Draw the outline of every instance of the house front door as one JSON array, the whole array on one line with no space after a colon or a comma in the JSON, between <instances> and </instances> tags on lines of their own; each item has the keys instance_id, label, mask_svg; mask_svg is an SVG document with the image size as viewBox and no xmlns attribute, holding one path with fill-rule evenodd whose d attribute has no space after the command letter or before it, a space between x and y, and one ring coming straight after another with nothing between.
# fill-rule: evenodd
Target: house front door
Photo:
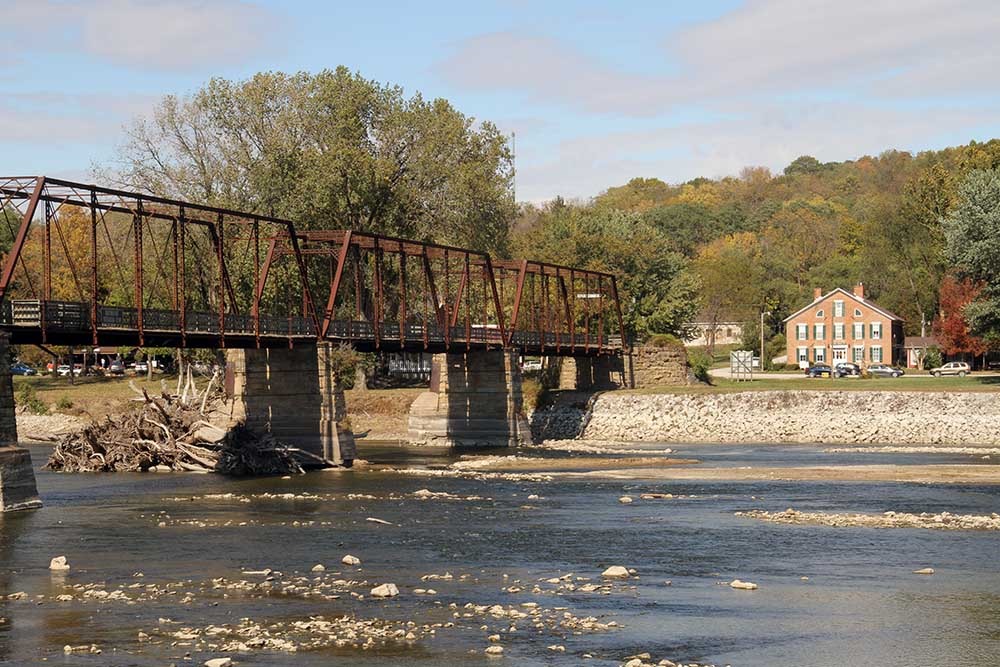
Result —
<instances>
[{"instance_id":1,"label":"house front door","mask_svg":"<svg viewBox=\"0 0 1000 667\"><path fill-rule=\"evenodd\" d=\"M835 346L832 351L832 357L834 364L847 361L847 348L842 346Z\"/></svg>"}]
</instances>

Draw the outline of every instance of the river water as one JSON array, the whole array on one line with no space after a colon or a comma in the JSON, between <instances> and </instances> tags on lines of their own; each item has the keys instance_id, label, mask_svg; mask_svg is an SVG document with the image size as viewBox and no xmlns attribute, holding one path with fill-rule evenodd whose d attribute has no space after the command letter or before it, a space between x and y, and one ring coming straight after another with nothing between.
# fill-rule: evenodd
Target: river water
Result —
<instances>
[{"instance_id":1,"label":"river water","mask_svg":"<svg viewBox=\"0 0 1000 667\"><path fill-rule=\"evenodd\" d=\"M733 516L745 509L847 512L920 511L984 514L1000 511L1000 488L947 485L821 482L642 482L576 478L476 479L412 475L376 470L315 473L296 477L240 480L207 475L162 474L70 475L41 471L48 448L31 446L44 509L0 517L0 665L200 665L208 658L230 654L238 665L618 665L630 654L731 665L1000 665L1000 533L988 532L842 528L769 524ZM416 623L416 640L376 642L368 649L326 642L303 630L320 647L228 653L210 648L212 628L237 626L244 619L279 630L313 617L344 617ZM738 448L682 447L679 455L713 459L712 465L774 465L777 460L825 461L830 455L813 448ZM372 449L365 455L399 464L441 466L449 459L401 449ZM519 608L537 602L537 623L466 610L465 603ZM636 568L638 577L593 591L583 591L609 564ZM614 627L574 634L573 619L590 616ZM371 598L369 589L393 581L402 593L389 601ZM686 497L620 504L618 497L648 492ZM500 633L504 658L484 656L488 634ZM73 568L64 576L49 572L49 558L64 554ZM756 582L757 591L737 591L722 583L737 578ZM840 455L838 463L877 463L870 455ZM426 499L411 495L423 488L455 497ZM576 589L542 581L570 574ZM359 568L339 564L347 552L363 559ZM947 462L940 458L907 456L894 462ZM81 649L65 655L63 646L98 646L100 654ZM447 573L453 579L421 581L422 575ZM911 573L928 565L937 571L930 577ZM435 588L436 596L413 594L417 588ZM86 591L122 592L102 599ZM176 637L193 628L198 640ZM268 568L272 577L248 573ZM4 599L21 591L28 599ZM432 636L423 624L439 624ZM310 572L320 562L327 571Z\"/></svg>"}]
</instances>

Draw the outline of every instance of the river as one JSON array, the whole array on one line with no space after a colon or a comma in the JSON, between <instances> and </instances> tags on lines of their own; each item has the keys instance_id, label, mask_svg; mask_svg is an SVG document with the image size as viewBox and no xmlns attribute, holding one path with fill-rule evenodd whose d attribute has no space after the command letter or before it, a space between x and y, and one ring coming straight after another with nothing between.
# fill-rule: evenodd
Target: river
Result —
<instances>
[{"instance_id":1,"label":"river","mask_svg":"<svg viewBox=\"0 0 1000 667\"><path fill-rule=\"evenodd\" d=\"M371 469L246 480L187 474L54 474L40 469L49 448L31 445L43 510L0 516L0 664L119 665L202 664L206 659L228 655L239 665L619 665L631 654L739 666L780 665L997 665L1000 661L1000 532L849 528L769 524L733 515L747 509L847 512L924 511L983 514L1000 511L1000 487L856 482L651 482L533 476L486 479L426 476ZM715 457L713 464L750 465L798 456L809 462L830 456L815 448L741 448L680 447L680 456ZM232 640L243 618L243 628L270 626L274 637L286 632L301 645L296 652L268 649L230 653L208 646ZM308 619L344 617L385 620L369 648L359 648L367 629L337 647L334 629ZM447 456L382 447L364 453L395 465L442 466ZM635 568L639 576L605 585L599 575L610 564ZM369 589L385 581L397 584L399 596L376 600ZM73 568L64 575L49 572L49 559L65 554ZM495 632L504 651L500 659L483 654ZM734 590L727 585L734 577L755 582L759 590ZM839 462L874 462L870 455L840 455ZM640 493L671 493L675 498L639 501ZM502 605L502 616L464 606ZM363 560L358 568L340 564L345 553ZM413 493L425 489L451 496L423 499ZM912 574L923 566L936 569L932 577ZM625 493L638 499L627 506L617 501ZM415 588L433 588L436 595L417 595ZM382 641L381 635L397 633L413 635ZM910 455L893 461L929 460ZM453 576L421 581L426 574ZM28 599L6 599L22 591Z\"/></svg>"}]
</instances>

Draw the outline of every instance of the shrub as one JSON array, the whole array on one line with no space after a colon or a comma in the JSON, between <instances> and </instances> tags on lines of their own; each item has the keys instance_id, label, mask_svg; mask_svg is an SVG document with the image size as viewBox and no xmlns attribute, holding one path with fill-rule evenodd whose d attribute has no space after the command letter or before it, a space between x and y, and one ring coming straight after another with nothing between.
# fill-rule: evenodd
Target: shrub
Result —
<instances>
[{"instance_id":1,"label":"shrub","mask_svg":"<svg viewBox=\"0 0 1000 667\"><path fill-rule=\"evenodd\" d=\"M688 355L688 365L695 377L700 381L711 384L711 378L709 374L709 370L712 366L713 360L711 356L700 350L691 350Z\"/></svg>"},{"instance_id":2,"label":"shrub","mask_svg":"<svg viewBox=\"0 0 1000 667\"><path fill-rule=\"evenodd\" d=\"M59 409L69 409L73 407L73 402L68 396L62 395L64 396L60 396L56 403L56 407Z\"/></svg>"},{"instance_id":3,"label":"shrub","mask_svg":"<svg viewBox=\"0 0 1000 667\"><path fill-rule=\"evenodd\" d=\"M648 346L659 347L683 346L683 342L674 335L661 333L651 335L647 341Z\"/></svg>"},{"instance_id":4,"label":"shrub","mask_svg":"<svg viewBox=\"0 0 1000 667\"><path fill-rule=\"evenodd\" d=\"M524 378L522 381L522 398L525 412L530 412L545 407L549 402L550 397L548 390L544 384L537 379L533 378Z\"/></svg>"},{"instance_id":5,"label":"shrub","mask_svg":"<svg viewBox=\"0 0 1000 667\"><path fill-rule=\"evenodd\" d=\"M922 360L923 369L928 370L942 365L943 361L943 357L940 349L936 346L931 346L926 350Z\"/></svg>"},{"instance_id":6,"label":"shrub","mask_svg":"<svg viewBox=\"0 0 1000 667\"><path fill-rule=\"evenodd\" d=\"M798 364L799 363L787 363L785 366L785 370L788 371L799 371L801 370Z\"/></svg>"},{"instance_id":7,"label":"shrub","mask_svg":"<svg viewBox=\"0 0 1000 667\"><path fill-rule=\"evenodd\" d=\"M15 398L17 404L22 407L28 412L32 414L41 415L48 413L48 408L38 397L34 387L32 384L25 382L18 388Z\"/></svg>"}]
</instances>

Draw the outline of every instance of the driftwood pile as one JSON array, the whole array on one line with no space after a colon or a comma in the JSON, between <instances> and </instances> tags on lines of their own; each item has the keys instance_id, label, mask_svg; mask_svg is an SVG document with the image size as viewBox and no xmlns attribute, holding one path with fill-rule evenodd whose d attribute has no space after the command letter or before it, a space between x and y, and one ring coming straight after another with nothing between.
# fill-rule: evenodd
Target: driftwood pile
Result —
<instances>
[{"instance_id":1,"label":"driftwood pile","mask_svg":"<svg viewBox=\"0 0 1000 667\"><path fill-rule=\"evenodd\" d=\"M241 425L228 429L212 425L207 416L221 401L221 396L211 394L213 382L203 392L189 394L187 386L181 395L170 394L164 389L158 397L130 385L138 395L134 405L125 413L107 417L63 438L55 448L47 464L48 469L70 472L144 472L159 466L175 471L214 472L230 475L252 475L285 474L303 471L292 452L268 434L259 435Z\"/></svg>"}]
</instances>

